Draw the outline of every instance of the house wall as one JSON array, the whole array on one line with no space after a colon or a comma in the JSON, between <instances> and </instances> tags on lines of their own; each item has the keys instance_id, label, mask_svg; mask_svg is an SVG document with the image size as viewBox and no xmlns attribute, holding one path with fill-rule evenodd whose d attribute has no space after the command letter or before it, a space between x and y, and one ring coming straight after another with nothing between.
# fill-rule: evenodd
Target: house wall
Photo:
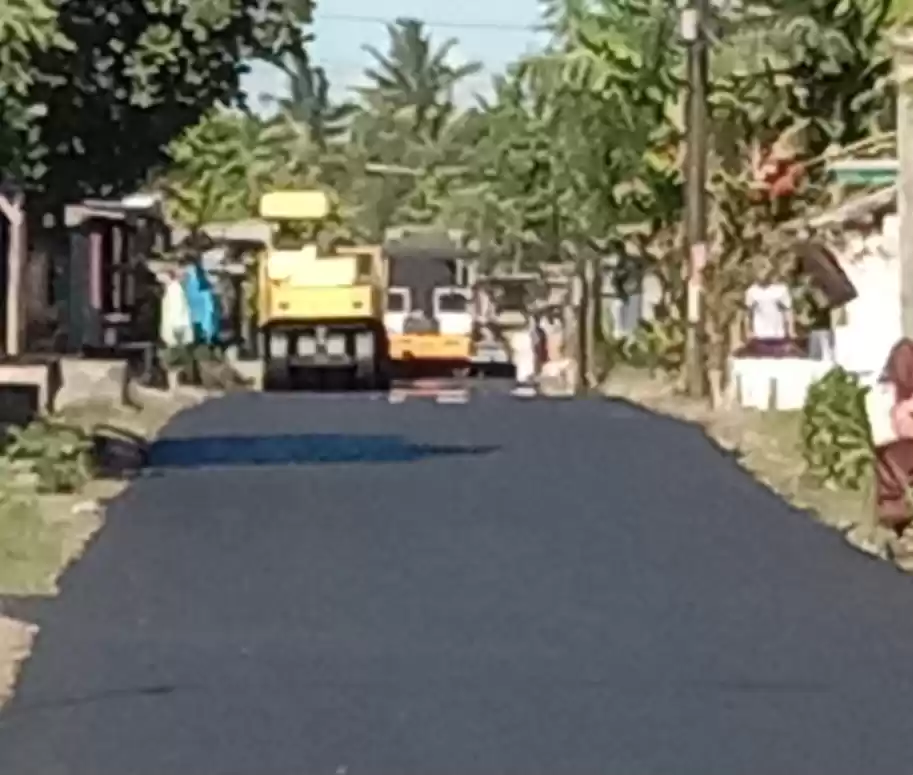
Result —
<instances>
[{"instance_id":1,"label":"house wall","mask_svg":"<svg viewBox=\"0 0 913 775\"><path fill-rule=\"evenodd\" d=\"M894 215L884 218L881 228L866 233L858 230L845 233L845 244L836 254L843 269L857 290L858 297L845 306L843 320L834 327L835 339L835 357L837 364L868 379L875 377L881 370L891 348L901 336L900 275L900 260L898 248L899 220Z\"/></svg>"}]
</instances>

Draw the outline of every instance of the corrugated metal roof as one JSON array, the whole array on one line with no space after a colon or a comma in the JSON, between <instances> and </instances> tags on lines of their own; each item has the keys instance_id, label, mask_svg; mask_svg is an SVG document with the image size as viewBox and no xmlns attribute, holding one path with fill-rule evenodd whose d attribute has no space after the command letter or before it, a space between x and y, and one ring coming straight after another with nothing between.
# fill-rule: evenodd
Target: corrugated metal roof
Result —
<instances>
[{"instance_id":1,"label":"corrugated metal roof","mask_svg":"<svg viewBox=\"0 0 913 775\"><path fill-rule=\"evenodd\" d=\"M233 222L216 222L204 224L201 230L215 242L248 242L265 244L271 237L271 226L265 221L257 219L250 219L245 221ZM184 240L190 233L190 229L183 227L177 227L173 229L173 237L176 242Z\"/></svg>"}]
</instances>

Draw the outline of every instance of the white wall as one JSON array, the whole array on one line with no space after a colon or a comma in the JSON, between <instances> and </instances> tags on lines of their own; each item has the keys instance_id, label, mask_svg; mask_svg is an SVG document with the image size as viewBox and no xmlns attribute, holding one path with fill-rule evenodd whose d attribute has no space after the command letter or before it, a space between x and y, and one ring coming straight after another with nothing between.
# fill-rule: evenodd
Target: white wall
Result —
<instances>
[{"instance_id":1,"label":"white wall","mask_svg":"<svg viewBox=\"0 0 913 775\"><path fill-rule=\"evenodd\" d=\"M898 220L896 216L885 217L882 231L866 235L856 232L846 234L846 247L837 253L838 261L857 290L858 296L845 307L845 321L835 327L836 363L869 379L880 372L890 349L901 335L900 282L900 261L898 253Z\"/></svg>"}]
</instances>

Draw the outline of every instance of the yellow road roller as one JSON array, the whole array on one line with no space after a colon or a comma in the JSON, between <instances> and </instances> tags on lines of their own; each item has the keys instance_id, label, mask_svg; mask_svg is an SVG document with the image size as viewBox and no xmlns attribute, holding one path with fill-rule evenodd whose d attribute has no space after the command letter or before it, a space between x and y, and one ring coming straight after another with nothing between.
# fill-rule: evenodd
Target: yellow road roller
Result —
<instances>
[{"instance_id":1,"label":"yellow road roller","mask_svg":"<svg viewBox=\"0 0 913 775\"><path fill-rule=\"evenodd\" d=\"M343 390L387 390L390 382L390 352L384 323L387 277L383 250L378 246L321 247L321 228L330 214L330 200L323 191L271 191L260 198L260 217L271 225L271 237L258 262L258 321L262 340L263 378L264 390L321 387L337 387Z\"/></svg>"}]
</instances>

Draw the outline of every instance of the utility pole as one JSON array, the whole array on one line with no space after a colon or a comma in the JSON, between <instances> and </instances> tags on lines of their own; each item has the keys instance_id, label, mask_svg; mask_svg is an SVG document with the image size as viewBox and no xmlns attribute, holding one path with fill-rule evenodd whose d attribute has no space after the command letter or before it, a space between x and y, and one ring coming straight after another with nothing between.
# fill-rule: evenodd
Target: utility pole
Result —
<instances>
[{"instance_id":1,"label":"utility pole","mask_svg":"<svg viewBox=\"0 0 913 775\"><path fill-rule=\"evenodd\" d=\"M897 210L899 217L899 227L901 328L902 336L913 338L913 32L903 31L892 40L894 52L894 70L897 92L897 153L898 157Z\"/></svg>"},{"instance_id":2,"label":"utility pole","mask_svg":"<svg viewBox=\"0 0 913 775\"><path fill-rule=\"evenodd\" d=\"M686 242L688 254L687 306L686 311L687 325L685 355L685 378L688 394L696 397L704 395L705 391L701 327L703 296L702 272L706 262L707 248L707 182L708 150L707 134L709 50L706 26L710 17L710 0L690 0L690 4L682 11L681 22L682 37L687 45L687 73L688 79L686 133Z\"/></svg>"}]
</instances>

